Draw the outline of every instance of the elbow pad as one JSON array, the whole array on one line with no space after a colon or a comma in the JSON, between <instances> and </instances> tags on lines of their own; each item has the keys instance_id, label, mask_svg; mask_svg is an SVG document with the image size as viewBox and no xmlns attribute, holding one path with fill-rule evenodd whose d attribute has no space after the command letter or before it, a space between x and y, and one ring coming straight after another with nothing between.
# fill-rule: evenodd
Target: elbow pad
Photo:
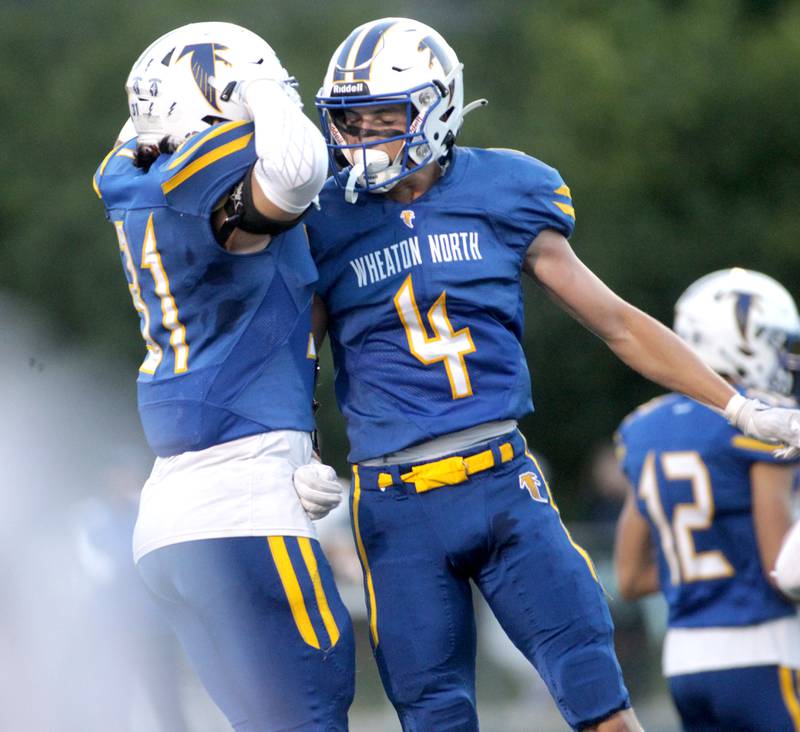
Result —
<instances>
[{"instance_id":1,"label":"elbow pad","mask_svg":"<svg viewBox=\"0 0 800 732\"><path fill-rule=\"evenodd\" d=\"M251 84L246 91L247 103L253 114L255 133L255 146L258 157L254 170L256 180L267 198L285 212L298 215L306 210L319 193L327 177L328 163L327 146L319 130L306 116L295 102L275 82L265 80Z\"/></svg>"}]
</instances>

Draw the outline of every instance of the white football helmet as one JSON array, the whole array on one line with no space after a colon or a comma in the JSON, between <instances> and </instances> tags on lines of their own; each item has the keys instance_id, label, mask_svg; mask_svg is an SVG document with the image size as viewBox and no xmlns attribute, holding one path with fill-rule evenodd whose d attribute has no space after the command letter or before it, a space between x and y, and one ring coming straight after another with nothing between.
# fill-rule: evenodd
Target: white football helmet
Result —
<instances>
[{"instance_id":1,"label":"white football helmet","mask_svg":"<svg viewBox=\"0 0 800 732\"><path fill-rule=\"evenodd\" d=\"M434 161L444 165L467 112L487 102L481 99L464 108L462 66L455 53L440 34L425 24L405 18L383 18L357 27L335 51L316 101L334 169L352 166L346 187L351 193L347 200L355 200L358 191L386 192L400 180ZM347 143L344 137L343 110L384 105L406 105L406 130L400 134L370 142ZM401 139L405 143L393 161L374 146ZM333 176L341 186L345 183L339 176Z\"/></svg>"},{"instance_id":2,"label":"white football helmet","mask_svg":"<svg viewBox=\"0 0 800 732\"><path fill-rule=\"evenodd\" d=\"M227 22L202 22L182 26L157 39L141 55L133 66L126 82L130 116L140 144L157 145L165 136L177 144L193 133L200 131L219 121L251 120L249 111L231 94L237 82L259 78L273 79L279 82L293 101L300 105L299 96L293 87L294 81L282 66L272 48L256 34L242 27Z\"/></svg>"},{"instance_id":3,"label":"white football helmet","mask_svg":"<svg viewBox=\"0 0 800 732\"><path fill-rule=\"evenodd\" d=\"M800 342L800 318L795 302L787 290L773 278L751 270L732 268L711 273L699 279L688 288L676 303L674 329L712 369L742 386L780 394L788 394L792 391L794 374L800 370L800 358L797 347Z\"/></svg>"}]
</instances>

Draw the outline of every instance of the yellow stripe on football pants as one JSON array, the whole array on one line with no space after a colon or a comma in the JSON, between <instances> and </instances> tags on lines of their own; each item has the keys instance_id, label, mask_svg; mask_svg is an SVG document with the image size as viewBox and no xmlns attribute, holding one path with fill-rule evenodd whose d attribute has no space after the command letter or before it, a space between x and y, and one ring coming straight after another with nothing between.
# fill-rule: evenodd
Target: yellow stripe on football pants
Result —
<instances>
[{"instance_id":1,"label":"yellow stripe on football pants","mask_svg":"<svg viewBox=\"0 0 800 732\"><path fill-rule=\"evenodd\" d=\"M792 669L782 666L778 668L781 692L783 700L794 726L796 731L800 731L800 702L793 679L793 673ZM800 684L800 672L797 672L797 680Z\"/></svg>"},{"instance_id":2,"label":"yellow stripe on football pants","mask_svg":"<svg viewBox=\"0 0 800 732\"><path fill-rule=\"evenodd\" d=\"M374 588L371 574L359 527L359 514L358 510L361 494L360 479L358 471L358 466L354 464L353 469L354 482L353 489L353 522L357 548L365 575L369 602L369 625L374 647L378 647L377 618L377 612Z\"/></svg>"},{"instance_id":3,"label":"yellow stripe on football pants","mask_svg":"<svg viewBox=\"0 0 800 732\"><path fill-rule=\"evenodd\" d=\"M534 464L542 477L550 504L557 514L562 527L567 537L569 542L585 561L594 579L599 583L599 580L593 562L587 551L574 541L569 531L560 516L560 512L554 500L546 478L536 459L528 449L526 444L525 454Z\"/></svg>"},{"instance_id":4,"label":"yellow stripe on football pants","mask_svg":"<svg viewBox=\"0 0 800 732\"><path fill-rule=\"evenodd\" d=\"M326 630L330 638L331 648L335 646L339 639L340 633L337 625L329 606L322 583L317 563L310 540L305 537L298 537L298 544L305 563L313 584L316 601Z\"/></svg>"},{"instance_id":5,"label":"yellow stripe on football pants","mask_svg":"<svg viewBox=\"0 0 800 732\"><path fill-rule=\"evenodd\" d=\"M270 550L282 584L297 628L305 643L320 650L320 644L311 622L305 603L300 585L290 559L283 536L268 536L268 541Z\"/></svg>"}]
</instances>

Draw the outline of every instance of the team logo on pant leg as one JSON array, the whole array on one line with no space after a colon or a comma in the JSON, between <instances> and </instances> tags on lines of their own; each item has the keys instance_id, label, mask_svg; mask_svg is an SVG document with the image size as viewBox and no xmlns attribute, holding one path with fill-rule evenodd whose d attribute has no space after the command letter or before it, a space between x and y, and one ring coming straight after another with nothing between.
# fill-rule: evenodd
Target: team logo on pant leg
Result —
<instances>
[{"instance_id":1,"label":"team logo on pant leg","mask_svg":"<svg viewBox=\"0 0 800 732\"><path fill-rule=\"evenodd\" d=\"M548 502L548 497L542 494L542 481L534 472L528 471L519 475L519 485L520 489L527 490L533 500L546 503Z\"/></svg>"}]
</instances>

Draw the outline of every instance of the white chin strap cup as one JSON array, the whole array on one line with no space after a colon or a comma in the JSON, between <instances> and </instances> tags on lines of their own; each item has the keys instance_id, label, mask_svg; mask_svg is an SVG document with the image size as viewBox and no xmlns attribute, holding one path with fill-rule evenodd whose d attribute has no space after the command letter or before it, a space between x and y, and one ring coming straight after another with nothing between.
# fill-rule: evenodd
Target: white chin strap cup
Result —
<instances>
[{"instance_id":1,"label":"white chin strap cup","mask_svg":"<svg viewBox=\"0 0 800 732\"><path fill-rule=\"evenodd\" d=\"M368 184L378 182L379 175L388 171L391 166L388 154L382 151L374 149L365 149L362 154L357 156L359 161L352 165L345 190L345 200L350 203L355 203L358 197L358 193L354 188L359 179Z\"/></svg>"}]
</instances>

